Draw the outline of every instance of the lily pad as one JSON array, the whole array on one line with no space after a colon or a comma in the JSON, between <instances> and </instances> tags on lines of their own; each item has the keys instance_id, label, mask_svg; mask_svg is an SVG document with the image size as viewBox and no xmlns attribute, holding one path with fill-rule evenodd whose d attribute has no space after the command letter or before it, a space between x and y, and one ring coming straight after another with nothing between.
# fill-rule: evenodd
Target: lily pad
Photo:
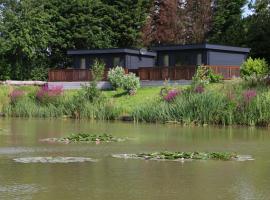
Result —
<instances>
[{"instance_id":1,"label":"lily pad","mask_svg":"<svg viewBox=\"0 0 270 200\"><path fill-rule=\"evenodd\" d=\"M97 162L97 160L91 158L79 157L26 157L24 158L20 158L12 159L16 162L21 163L74 163L91 162Z\"/></svg>"},{"instance_id":2,"label":"lily pad","mask_svg":"<svg viewBox=\"0 0 270 200\"><path fill-rule=\"evenodd\" d=\"M244 161L255 160L250 156L244 156L238 155L234 153L222 152L169 152L164 152L145 153L133 154L115 154L111 156L115 158L130 159L135 159L163 161L180 161L182 162L188 160L220 160L227 161L231 160L240 161Z\"/></svg>"},{"instance_id":3,"label":"lily pad","mask_svg":"<svg viewBox=\"0 0 270 200\"><path fill-rule=\"evenodd\" d=\"M122 142L128 139L126 138L118 138L108 134L104 134L100 135L92 134L78 133L80 134L71 134L70 136L61 138L48 138L40 140L41 142L56 143L62 143L66 144L71 143L91 143L96 142L94 143L107 142Z\"/></svg>"}]
</instances>

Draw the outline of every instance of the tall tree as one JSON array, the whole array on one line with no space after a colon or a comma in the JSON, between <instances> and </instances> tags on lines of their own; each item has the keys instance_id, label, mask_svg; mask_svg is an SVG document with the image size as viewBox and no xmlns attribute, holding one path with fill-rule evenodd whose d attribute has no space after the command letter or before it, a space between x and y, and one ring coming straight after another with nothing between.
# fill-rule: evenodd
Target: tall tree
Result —
<instances>
[{"instance_id":1,"label":"tall tree","mask_svg":"<svg viewBox=\"0 0 270 200\"><path fill-rule=\"evenodd\" d=\"M42 60L48 51L46 51L48 44L50 35L52 30L50 24L50 16L44 11L44 7L41 0L25 0L21 1L11 0L6 0L1 2L0 7L1 16L0 27L0 50L2 74L3 74L8 78L18 79L27 78L33 66L41 64L35 61L38 60Z\"/></svg>"},{"instance_id":2,"label":"tall tree","mask_svg":"<svg viewBox=\"0 0 270 200\"><path fill-rule=\"evenodd\" d=\"M211 16L212 12L211 7L211 0L188 0L190 1L182 0L155 0L150 11L147 22L143 30L143 40L145 45L168 44L176 44L196 43L203 42L210 28Z\"/></svg>"},{"instance_id":3,"label":"tall tree","mask_svg":"<svg viewBox=\"0 0 270 200\"><path fill-rule=\"evenodd\" d=\"M231 45L240 45L239 43L244 36L244 27L242 21L243 8L245 4L246 6L247 1L245 0L233 0L235 1L227 0L214 0L213 3L214 14L213 19L212 30L208 38L210 38L208 40L212 43L224 44Z\"/></svg>"},{"instance_id":4,"label":"tall tree","mask_svg":"<svg viewBox=\"0 0 270 200\"><path fill-rule=\"evenodd\" d=\"M251 56L263 58L266 58L269 63L270 63L270 37L269 39L270 33L270 1L268 0L257 0L253 6L254 11L253 15L249 17L250 24L248 32L247 43L251 49Z\"/></svg>"}]
</instances>

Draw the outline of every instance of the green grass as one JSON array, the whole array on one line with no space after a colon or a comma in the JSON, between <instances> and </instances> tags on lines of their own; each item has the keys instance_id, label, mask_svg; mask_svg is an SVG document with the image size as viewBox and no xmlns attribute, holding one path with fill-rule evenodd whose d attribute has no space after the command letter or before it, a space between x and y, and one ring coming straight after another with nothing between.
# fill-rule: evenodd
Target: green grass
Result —
<instances>
[{"instance_id":1,"label":"green grass","mask_svg":"<svg viewBox=\"0 0 270 200\"><path fill-rule=\"evenodd\" d=\"M121 108L122 108L123 112L126 113L130 113L136 106L152 100L160 96L159 95L160 89L163 87L144 87L146 88L142 88L138 89L137 94L133 96L129 96L128 94L121 90L117 91L105 91L103 92L105 96L111 99L115 104L117 106Z\"/></svg>"}]
</instances>

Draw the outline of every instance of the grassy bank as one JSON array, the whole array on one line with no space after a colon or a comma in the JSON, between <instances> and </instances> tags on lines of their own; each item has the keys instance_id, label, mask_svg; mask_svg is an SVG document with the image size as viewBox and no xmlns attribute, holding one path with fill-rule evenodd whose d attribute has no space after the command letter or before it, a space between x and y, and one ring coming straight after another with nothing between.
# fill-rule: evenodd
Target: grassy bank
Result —
<instances>
[{"instance_id":1,"label":"grassy bank","mask_svg":"<svg viewBox=\"0 0 270 200\"><path fill-rule=\"evenodd\" d=\"M103 91L101 99L95 103L87 101L79 97L79 91L66 91L55 98L44 101L37 101L38 87L14 87L0 86L0 106L1 110L6 116L23 117L42 117L46 118L53 117L60 117L83 118L105 120L109 120L118 119L122 116L132 116L134 120L146 122L175 122L183 124L188 124L203 125L207 124L228 125L270 126L270 89L266 86L258 86L254 88L250 88L243 83L238 81L230 81L228 82L208 85L201 91L194 91L189 87L185 86L181 86L174 88L181 92L170 101L166 101L160 94L161 87L140 88L135 96L130 96L122 91ZM15 90L23 91L23 95L13 98L9 94Z\"/></svg>"}]
</instances>

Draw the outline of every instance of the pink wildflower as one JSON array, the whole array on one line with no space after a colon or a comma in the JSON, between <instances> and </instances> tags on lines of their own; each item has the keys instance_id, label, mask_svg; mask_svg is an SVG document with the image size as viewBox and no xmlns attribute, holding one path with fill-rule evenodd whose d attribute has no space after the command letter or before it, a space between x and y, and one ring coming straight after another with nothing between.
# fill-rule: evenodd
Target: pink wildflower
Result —
<instances>
[{"instance_id":1,"label":"pink wildflower","mask_svg":"<svg viewBox=\"0 0 270 200\"><path fill-rule=\"evenodd\" d=\"M20 90L16 90L16 89L12 91L9 95L12 103L15 103L17 100L25 95L25 92Z\"/></svg>"},{"instance_id":2,"label":"pink wildflower","mask_svg":"<svg viewBox=\"0 0 270 200\"><path fill-rule=\"evenodd\" d=\"M256 90L246 90L243 94L244 100L246 103L250 103L257 95L257 94Z\"/></svg>"},{"instance_id":3,"label":"pink wildflower","mask_svg":"<svg viewBox=\"0 0 270 200\"><path fill-rule=\"evenodd\" d=\"M181 94L181 91L179 90L174 90L176 89L168 91L167 95L165 97L164 95L164 100L168 102L170 102L174 100L177 96Z\"/></svg>"},{"instance_id":4,"label":"pink wildflower","mask_svg":"<svg viewBox=\"0 0 270 200\"><path fill-rule=\"evenodd\" d=\"M203 85L199 85L195 88L194 92L200 94L204 92L205 90Z\"/></svg>"},{"instance_id":5,"label":"pink wildflower","mask_svg":"<svg viewBox=\"0 0 270 200\"><path fill-rule=\"evenodd\" d=\"M54 86L50 88L49 88L47 84L42 87L41 87L39 91L37 92L36 97L39 101L43 101L46 100L60 96L63 92L63 86Z\"/></svg>"}]
</instances>

